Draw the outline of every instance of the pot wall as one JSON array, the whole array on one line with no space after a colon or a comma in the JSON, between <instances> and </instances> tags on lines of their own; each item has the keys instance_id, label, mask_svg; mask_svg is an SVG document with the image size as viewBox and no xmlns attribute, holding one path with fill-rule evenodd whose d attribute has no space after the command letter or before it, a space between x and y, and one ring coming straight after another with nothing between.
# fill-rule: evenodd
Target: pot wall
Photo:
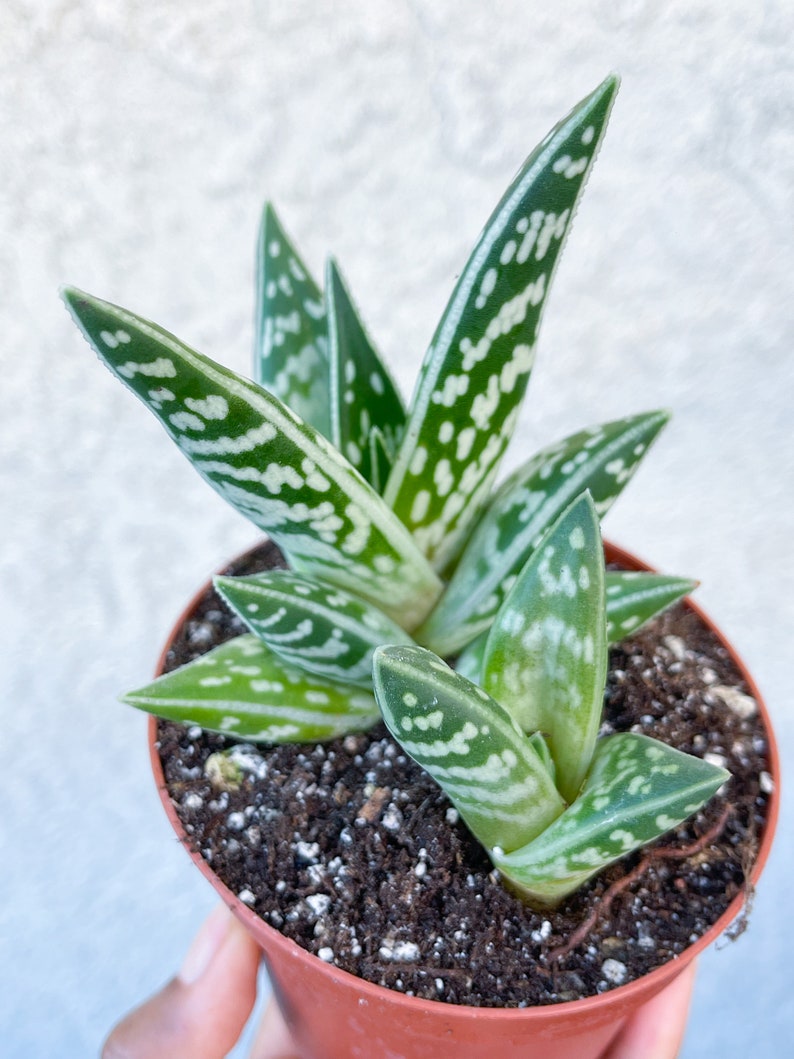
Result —
<instances>
[{"instance_id":1,"label":"pot wall","mask_svg":"<svg viewBox=\"0 0 794 1059\"><path fill-rule=\"evenodd\" d=\"M555 1005L523 1009L472 1008L409 997L367 982L316 958L269 926L231 892L191 846L168 794L156 742L157 718L151 717L149 727L150 753L155 780L167 815L194 862L261 947L275 995L305 1059L507 1059L598 1059L629 1017L668 984L701 952L716 939L742 911L744 900L740 894L710 930L678 958L642 978L594 997ZM771 848L779 807L779 758L768 712L750 675L727 640L696 605L686 602L711 627L731 654L759 707L768 736L770 768L776 786L770 798L768 820L750 882L756 885ZM648 571L649 567L622 549L605 543L607 561L618 561L628 569ZM168 645L207 587L203 588L178 621L160 658L156 674L161 674Z\"/></svg>"}]
</instances>

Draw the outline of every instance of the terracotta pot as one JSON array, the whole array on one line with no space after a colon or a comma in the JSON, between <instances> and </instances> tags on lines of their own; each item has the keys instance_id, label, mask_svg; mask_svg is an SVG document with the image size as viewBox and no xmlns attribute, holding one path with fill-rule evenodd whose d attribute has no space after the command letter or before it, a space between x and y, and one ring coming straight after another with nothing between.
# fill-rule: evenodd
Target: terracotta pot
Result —
<instances>
[{"instance_id":1,"label":"terracotta pot","mask_svg":"<svg viewBox=\"0 0 794 1059\"><path fill-rule=\"evenodd\" d=\"M275 995L304 1059L493 1059L598 1059L629 1017L680 974L688 964L721 935L742 910L744 899L740 893L706 934L674 960L635 981L590 998L528 1009L474 1008L409 997L358 978L315 957L265 923L229 890L191 845L168 794L156 743L156 718L152 717L148 728L152 768L165 811L186 850L201 871L262 948ZM754 682L726 639L696 605L686 602L718 636L731 655L758 704L767 733L771 773L775 784L769 803L769 814L750 881L755 886L770 851L779 809L779 758L770 719ZM636 571L652 569L628 553L607 543L606 557ZM205 592L205 585L178 620L160 659L156 674L161 674L168 646Z\"/></svg>"}]
</instances>

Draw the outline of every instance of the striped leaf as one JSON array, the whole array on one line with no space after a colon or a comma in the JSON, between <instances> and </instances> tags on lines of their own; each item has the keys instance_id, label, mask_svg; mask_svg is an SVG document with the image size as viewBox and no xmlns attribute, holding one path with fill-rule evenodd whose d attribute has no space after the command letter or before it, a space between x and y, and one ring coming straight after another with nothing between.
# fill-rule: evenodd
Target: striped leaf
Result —
<instances>
[{"instance_id":1,"label":"striped leaf","mask_svg":"<svg viewBox=\"0 0 794 1059\"><path fill-rule=\"evenodd\" d=\"M589 490L602 518L634 473L645 453L670 416L665 411L656 411L588 428L540 451L503 482L478 525L441 600L417 635L417 639L444 657L459 652L464 645L488 627L522 567L550 525L571 502L585 490Z\"/></svg>"},{"instance_id":2,"label":"striped leaf","mask_svg":"<svg viewBox=\"0 0 794 1059\"><path fill-rule=\"evenodd\" d=\"M698 585L697 581L649 572L607 571L606 578L607 635L610 644L615 644L636 631L654 617L693 591Z\"/></svg>"},{"instance_id":3,"label":"striped leaf","mask_svg":"<svg viewBox=\"0 0 794 1059\"><path fill-rule=\"evenodd\" d=\"M379 647L373 661L375 696L389 730L405 749L444 789L475 836L488 848L515 849L536 837L565 807L540 757L503 708L479 688L459 676L434 655L420 647Z\"/></svg>"},{"instance_id":4,"label":"striped leaf","mask_svg":"<svg viewBox=\"0 0 794 1059\"><path fill-rule=\"evenodd\" d=\"M247 634L229 641L182 667L123 697L123 701L157 716L246 740L273 743L314 742L332 739L349 732L370 728L380 718L373 696L356 686L324 680L285 663L254 635Z\"/></svg>"},{"instance_id":5,"label":"striped leaf","mask_svg":"<svg viewBox=\"0 0 794 1059\"><path fill-rule=\"evenodd\" d=\"M511 435L532 365L540 318L565 235L603 134L618 82L611 76L556 126L528 159L487 223L450 299L426 356L401 445L384 495L438 571L446 569L456 558L488 494L502 454Z\"/></svg>"},{"instance_id":6,"label":"striped leaf","mask_svg":"<svg viewBox=\"0 0 794 1059\"><path fill-rule=\"evenodd\" d=\"M63 296L79 327L105 363L152 411L202 476L233 506L271 536L289 556L293 566L353 592L379 605L407 629L419 622L431 608L442 586L403 526L373 490L326 439L265 390L184 345L173 336L128 311L75 290L66 290Z\"/></svg>"},{"instance_id":7,"label":"striped leaf","mask_svg":"<svg viewBox=\"0 0 794 1059\"><path fill-rule=\"evenodd\" d=\"M582 795L534 841L508 855L493 854L494 864L510 882L538 904L554 904L577 889L585 881L607 865L666 833L701 808L729 777L729 772L647 737L631 733L621 733L600 739Z\"/></svg>"},{"instance_id":8,"label":"striped leaf","mask_svg":"<svg viewBox=\"0 0 794 1059\"><path fill-rule=\"evenodd\" d=\"M379 461L373 468L373 453L370 447L369 437L373 427L377 425L389 454L395 450L404 426L405 412L400 396L360 320L336 263L329 258L326 274L326 290L330 359L330 376L331 438L335 445L375 488L383 468Z\"/></svg>"},{"instance_id":9,"label":"striped leaf","mask_svg":"<svg viewBox=\"0 0 794 1059\"><path fill-rule=\"evenodd\" d=\"M509 712L523 732L544 732L555 764L558 788L568 803L575 800L590 764L601 718L607 666L604 572L604 561L597 514L589 494L584 494L569 507L542 540L497 615L486 646L482 685Z\"/></svg>"},{"instance_id":10,"label":"striped leaf","mask_svg":"<svg viewBox=\"0 0 794 1059\"><path fill-rule=\"evenodd\" d=\"M696 588L699 582L673 576L642 572L606 571L606 596L607 639L610 646L618 643ZM476 683L480 683L488 635L487 630L478 636L461 651L455 662L455 671Z\"/></svg>"},{"instance_id":11,"label":"striped leaf","mask_svg":"<svg viewBox=\"0 0 794 1059\"><path fill-rule=\"evenodd\" d=\"M372 687L372 652L380 644L408 644L412 642L408 635L379 609L344 591L285 570L277 570L246 577L215 577L215 588L251 630L284 661L322 677L368 688Z\"/></svg>"},{"instance_id":12,"label":"striped leaf","mask_svg":"<svg viewBox=\"0 0 794 1059\"><path fill-rule=\"evenodd\" d=\"M330 438L328 342L325 305L320 291L281 225L272 205L268 203L264 209L259 232L257 254L254 377L263 386L324 435Z\"/></svg>"}]
</instances>

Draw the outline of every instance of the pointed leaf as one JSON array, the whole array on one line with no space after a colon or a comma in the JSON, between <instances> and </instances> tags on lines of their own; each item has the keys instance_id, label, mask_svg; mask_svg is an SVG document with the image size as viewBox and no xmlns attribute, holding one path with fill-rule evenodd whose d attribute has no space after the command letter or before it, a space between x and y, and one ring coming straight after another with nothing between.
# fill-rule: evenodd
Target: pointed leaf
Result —
<instances>
[{"instance_id":1,"label":"pointed leaf","mask_svg":"<svg viewBox=\"0 0 794 1059\"><path fill-rule=\"evenodd\" d=\"M407 525L436 569L443 570L455 559L489 491L502 454L512 432L531 369L540 318L562 244L604 130L618 81L611 76L556 126L529 158L491 217L461 275L428 350L410 412L403 441L384 495L401 520Z\"/></svg>"},{"instance_id":2,"label":"pointed leaf","mask_svg":"<svg viewBox=\"0 0 794 1059\"><path fill-rule=\"evenodd\" d=\"M606 582L607 635L610 644L615 644L635 632L654 617L694 590L699 585L697 581L647 572L619 571L607 571Z\"/></svg>"},{"instance_id":3,"label":"pointed leaf","mask_svg":"<svg viewBox=\"0 0 794 1059\"><path fill-rule=\"evenodd\" d=\"M331 438L336 446L371 484L375 485L374 477L382 470L379 466L373 469L369 438L372 427L376 424L385 439L388 452L394 450L404 428L405 412L399 394L360 320L336 263L329 258L326 275L326 291L330 350L331 410Z\"/></svg>"},{"instance_id":4,"label":"pointed leaf","mask_svg":"<svg viewBox=\"0 0 794 1059\"><path fill-rule=\"evenodd\" d=\"M600 739L582 795L534 841L508 855L495 855L492 859L502 874L531 898L543 904L555 903L577 889L582 883L607 865L666 833L701 808L730 776L727 771L647 737L631 733L621 733Z\"/></svg>"},{"instance_id":5,"label":"pointed leaf","mask_svg":"<svg viewBox=\"0 0 794 1059\"><path fill-rule=\"evenodd\" d=\"M373 662L375 695L387 726L408 754L422 766L446 792L475 836L488 848L515 849L537 835L563 810L563 803L537 753L504 710L481 689L462 678L431 653L419 647L386 647L376 650Z\"/></svg>"},{"instance_id":6,"label":"pointed leaf","mask_svg":"<svg viewBox=\"0 0 794 1059\"><path fill-rule=\"evenodd\" d=\"M123 701L158 716L246 740L276 743L324 741L350 732L369 729L379 718L374 698L359 687L328 681L286 664L255 636L248 634L231 640L178 669L159 678L149 685L123 696Z\"/></svg>"},{"instance_id":7,"label":"pointed leaf","mask_svg":"<svg viewBox=\"0 0 794 1059\"><path fill-rule=\"evenodd\" d=\"M264 209L258 238L256 289L257 298L254 360L256 380L325 436L330 438L328 344L325 307L321 293L280 223L272 206L268 202Z\"/></svg>"},{"instance_id":8,"label":"pointed leaf","mask_svg":"<svg viewBox=\"0 0 794 1059\"><path fill-rule=\"evenodd\" d=\"M352 591L377 604L408 629L424 617L440 591L441 584L393 513L328 441L265 390L184 345L178 339L128 311L74 290L66 290L63 296L79 327L105 363L150 408L197 470L228 502L267 533L289 554L292 565Z\"/></svg>"},{"instance_id":9,"label":"pointed leaf","mask_svg":"<svg viewBox=\"0 0 794 1059\"><path fill-rule=\"evenodd\" d=\"M399 626L376 607L339 589L288 571L275 570L248 577L215 577L215 588L251 630L284 661L307 671L327 678L368 688L372 687L372 653L380 644L410 644L412 639Z\"/></svg>"},{"instance_id":10,"label":"pointed leaf","mask_svg":"<svg viewBox=\"0 0 794 1059\"><path fill-rule=\"evenodd\" d=\"M618 643L676 602L693 591L698 585L698 581L648 572L606 571L605 581L606 595L607 639L610 646ZM469 643L456 658L455 671L475 683L480 683L489 630L486 630Z\"/></svg>"},{"instance_id":11,"label":"pointed leaf","mask_svg":"<svg viewBox=\"0 0 794 1059\"><path fill-rule=\"evenodd\" d=\"M597 515L589 494L584 494L567 509L539 544L496 617L487 643L483 668L483 686L507 711L527 734L538 731L545 733L556 768L558 789L569 803L575 799L589 767L602 714L607 665L604 572L604 560Z\"/></svg>"},{"instance_id":12,"label":"pointed leaf","mask_svg":"<svg viewBox=\"0 0 794 1059\"><path fill-rule=\"evenodd\" d=\"M499 489L476 528L443 596L423 627L417 631L417 638L443 656L454 654L479 633L487 629L517 575L548 528L577 495L588 489L602 518L632 476L641 459L670 416L662 410L605 423L577 433L539 452L510 476Z\"/></svg>"}]
</instances>

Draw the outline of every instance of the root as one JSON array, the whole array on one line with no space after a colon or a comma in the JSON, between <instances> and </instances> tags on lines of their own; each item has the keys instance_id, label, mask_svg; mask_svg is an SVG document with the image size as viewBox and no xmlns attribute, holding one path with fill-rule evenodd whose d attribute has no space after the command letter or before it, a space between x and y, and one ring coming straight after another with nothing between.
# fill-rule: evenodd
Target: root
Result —
<instances>
[{"instance_id":1,"label":"root","mask_svg":"<svg viewBox=\"0 0 794 1059\"><path fill-rule=\"evenodd\" d=\"M682 860L701 852L721 835L733 810L731 804L726 804L720 816L714 825L694 842L684 847L657 847L645 854L636 867L612 884L605 892L600 902L582 922L564 944L550 951L549 956L550 961L561 961L585 939L601 918L607 915L614 900L638 880L652 864L669 860Z\"/></svg>"}]
</instances>

